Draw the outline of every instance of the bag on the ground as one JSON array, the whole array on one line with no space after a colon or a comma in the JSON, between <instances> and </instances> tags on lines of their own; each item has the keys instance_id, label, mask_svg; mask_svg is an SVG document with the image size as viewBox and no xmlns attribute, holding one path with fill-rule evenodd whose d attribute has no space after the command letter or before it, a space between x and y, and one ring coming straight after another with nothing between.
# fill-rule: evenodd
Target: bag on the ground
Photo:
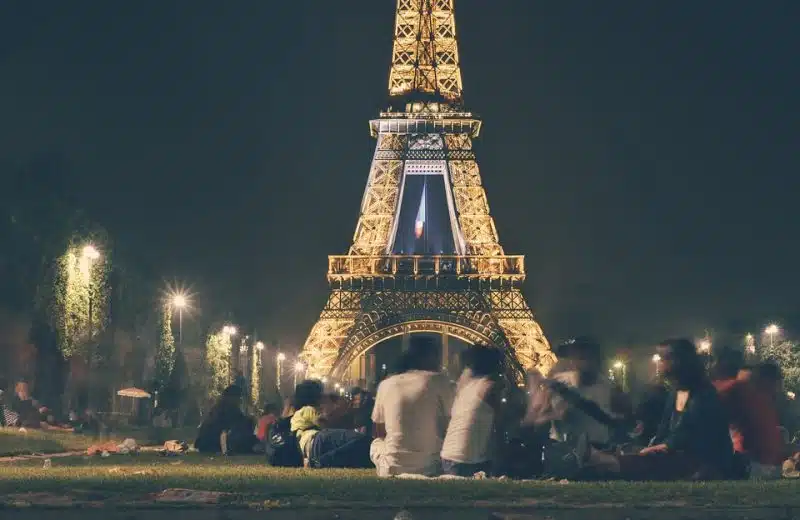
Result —
<instances>
[{"instance_id":1,"label":"bag on the ground","mask_svg":"<svg viewBox=\"0 0 800 520\"><path fill-rule=\"evenodd\" d=\"M270 426L265 443L264 449L268 464L278 467L303 467L303 456L301 452L297 438L291 431L290 426L290 418L281 418Z\"/></svg>"}]
</instances>

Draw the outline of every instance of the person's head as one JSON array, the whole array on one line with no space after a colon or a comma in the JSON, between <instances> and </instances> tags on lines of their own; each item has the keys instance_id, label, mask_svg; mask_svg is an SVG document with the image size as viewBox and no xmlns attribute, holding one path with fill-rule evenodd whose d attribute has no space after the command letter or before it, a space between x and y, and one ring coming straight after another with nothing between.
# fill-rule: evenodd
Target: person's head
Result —
<instances>
[{"instance_id":1,"label":"person's head","mask_svg":"<svg viewBox=\"0 0 800 520\"><path fill-rule=\"evenodd\" d=\"M411 336L408 349L402 356L401 367L402 371L419 370L436 372L440 371L441 363L441 353L439 344L431 336L415 334Z\"/></svg>"},{"instance_id":2,"label":"person's head","mask_svg":"<svg viewBox=\"0 0 800 520\"><path fill-rule=\"evenodd\" d=\"M581 375L581 380L589 380L596 379L602 370L603 364L603 354L601 345L595 339L585 336L577 337L559 345L557 350L559 358L566 360L573 369L578 371Z\"/></svg>"},{"instance_id":3,"label":"person's head","mask_svg":"<svg viewBox=\"0 0 800 520\"><path fill-rule=\"evenodd\" d=\"M279 407L276 404L272 403L266 403L263 408L262 411L262 416L273 415L277 416L280 411Z\"/></svg>"},{"instance_id":4,"label":"person's head","mask_svg":"<svg viewBox=\"0 0 800 520\"><path fill-rule=\"evenodd\" d=\"M710 372L712 378L717 380L730 379L738 378L739 373L744 367L744 356L742 351L734 349L728 346L715 349L712 356Z\"/></svg>"},{"instance_id":5,"label":"person's head","mask_svg":"<svg viewBox=\"0 0 800 520\"><path fill-rule=\"evenodd\" d=\"M462 358L466 363L464 368L469 368L475 377L482 377L498 375L503 372L504 355L502 351L491 346L475 345L468 348L465 352L466 355Z\"/></svg>"},{"instance_id":6,"label":"person's head","mask_svg":"<svg viewBox=\"0 0 800 520\"><path fill-rule=\"evenodd\" d=\"M680 338L666 340L660 344L657 350L661 360L661 368L665 378L681 390L693 390L704 384L707 380L704 362L698 353L695 344L687 339Z\"/></svg>"},{"instance_id":7,"label":"person's head","mask_svg":"<svg viewBox=\"0 0 800 520\"><path fill-rule=\"evenodd\" d=\"M778 393L782 391L783 379L782 371L779 365L771 361L765 361L753 367L753 371L752 380L757 384L773 392Z\"/></svg>"},{"instance_id":8,"label":"person's head","mask_svg":"<svg viewBox=\"0 0 800 520\"><path fill-rule=\"evenodd\" d=\"M351 390L351 400L352 406L356 408L360 406L364 399L364 393L365 393L363 389L359 387L353 387Z\"/></svg>"},{"instance_id":9,"label":"person's head","mask_svg":"<svg viewBox=\"0 0 800 520\"><path fill-rule=\"evenodd\" d=\"M30 399L30 391L28 383L25 381L18 381L15 386L15 393L20 400L25 401Z\"/></svg>"},{"instance_id":10,"label":"person's head","mask_svg":"<svg viewBox=\"0 0 800 520\"><path fill-rule=\"evenodd\" d=\"M320 406L324 391L324 387L320 381L312 380L305 380L298 384L295 389L294 400L294 406L297 411L304 407L309 406L317 408Z\"/></svg>"},{"instance_id":11,"label":"person's head","mask_svg":"<svg viewBox=\"0 0 800 520\"><path fill-rule=\"evenodd\" d=\"M281 417L287 417L293 414L295 410L294 401L293 397L286 397L283 401L283 408L281 412Z\"/></svg>"}]
</instances>

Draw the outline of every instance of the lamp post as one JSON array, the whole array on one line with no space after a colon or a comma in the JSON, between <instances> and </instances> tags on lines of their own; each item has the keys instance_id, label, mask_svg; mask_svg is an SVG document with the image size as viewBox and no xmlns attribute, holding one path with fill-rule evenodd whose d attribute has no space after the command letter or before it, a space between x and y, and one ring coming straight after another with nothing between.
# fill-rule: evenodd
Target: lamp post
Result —
<instances>
[{"instance_id":1,"label":"lamp post","mask_svg":"<svg viewBox=\"0 0 800 520\"><path fill-rule=\"evenodd\" d=\"M171 301L171 305L173 309L177 309L179 318L179 345L182 346L182 317L184 308L186 308L188 304L187 298L184 294L179 293L172 295Z\"/></svg>"},{"instance_id":2,"label":"lamp post","mask_svg":"<svg viewBox=\"0 0 800 520\"><path fill-rule=\"evenodd\" d=\"M745 349L747 354L752 355L756 354L756 348L754 336L749 333L745 335Z\"/></svg>"},{"instance_id":3,"label":"lamp post","mask_svg":"<svg viewBox=\"0 0 800 520\"><path fill-rule=\"evenodd\" d=\"M276 381L278 390L280 394L282 383L282 365L286 358L286 354L279 352L276 357Z\"/></svg>"},{"instance_id":4,"label":"lamp post","mask_svg":"<svg viewBox=\"0 0 800 520\"><path fill-rule=\"evenodd\" d=\"M237 334L237 328L232 325L224 325L222 332L227 338L230 344L229 361L229 383L233 383L234 376L233 374L236 364L236 350L233 346L233 342L232 338Z\"/></svg>"},{"instance_id":5,"label":"lamp post","mask_svg":"<svg viewBox=\"0 0 800 520\"><path fill-rule=\"evenodd\" d=\"M619 360L614 363L613 367L621 372L622 380L622 387L623 391L627 391L627 384L626 363L621 360Z\"/></svg>"},{"instance_id":6,"label":"lamp post","mask_svg":"<svg viewBox=\"0 0 800 520\"><path fill-rule=\"evenodd\" d=\"M92 270L93 262L100 258L100 253L93 245L89 244L82 249L82 257L87 263L87 275L88 297L88 333L90 341L93 337L93 301L94 297L93 276Z\"/></svg>"},{"instance_id":7,"label":"lamp post","mask_svg":"<svg viewBox=\"0 0 800 520\"><path fill-rule=\"evenodd\" d=\"M770 341L770 347L774 347L774 339L775 335L779 333L780 329L775 323L768 325L765 329L765 333L769 335Z\"/></svg>"}]
</instances>

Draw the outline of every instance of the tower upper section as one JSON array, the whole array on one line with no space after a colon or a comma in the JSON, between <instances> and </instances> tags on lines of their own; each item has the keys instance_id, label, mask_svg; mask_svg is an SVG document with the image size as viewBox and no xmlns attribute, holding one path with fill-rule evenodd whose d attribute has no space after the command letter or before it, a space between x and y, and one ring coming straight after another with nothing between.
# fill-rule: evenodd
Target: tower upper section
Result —
<instances>
[{"instance_id":1,"label":"tower upper section","mask_svg":"<svg viewBox=\"0 0 800 520\"><path fill-rule=\"evenodd\" d=\"M462 85L454 13L454 0L397 0L397 6L392 61L389 82L389 94L392 99L401 99L405 101L420 100L439 101L454 105L461 105Z\"/></svg>"}]
</instances>

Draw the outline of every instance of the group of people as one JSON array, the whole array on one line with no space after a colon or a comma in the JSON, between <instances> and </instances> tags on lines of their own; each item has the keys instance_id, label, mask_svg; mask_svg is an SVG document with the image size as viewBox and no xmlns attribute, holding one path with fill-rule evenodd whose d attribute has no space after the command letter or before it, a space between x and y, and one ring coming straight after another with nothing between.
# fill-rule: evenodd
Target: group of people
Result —
<instances>
[{"instance_id":1,"label":"group of people","mask_svg":"<svg viewBox=\"0 0 800 520\"><path fill-rule=\"evenodd\" d=\"M668 340L658 347L660 375L635 408L623 390L606 377L601 346L589 338L574 339L557 347L558 362L546 376L533 370L526 375L527 385L511 379L502 350L474 345L462 353L463 372L454 384L441 370L440 350L432 337L413 336L395 371L379 384L375 397L355 388L352 401L325 392L322 383L311 379L298 384L293 398L281 409L268 405L257 421L241 413L241 388L229 387L201 426L196 446L200 451L252 453L287 435L298 454L295 464L310 467L375 467L380 477L404 474L473 476L478 474L533 478L539 476L569 478L641 480L705 480L779 477L782 462L791 455L781 432L777 401L782 394L780 368L769 363L746 368L742 353L728 348L718 349L710 360L699 354L693 342L684 339Z\"/></svg>"},{"instance_id":2,"label":"group of people","mask_svg":"<svg viewBox=\"0 0 800 520\"><path fill-rule=\"evenodd\" d=\"M76 432L88 432L97 433L101 428L101 423L91 411L87 409L82 415L72 410L68 418L60 420L49 407L41 403L31 395L30 386L28 382L21 380L14 384L13 391L8 394L0 387L0 426Z\"/></svg>"}]
</instances>

